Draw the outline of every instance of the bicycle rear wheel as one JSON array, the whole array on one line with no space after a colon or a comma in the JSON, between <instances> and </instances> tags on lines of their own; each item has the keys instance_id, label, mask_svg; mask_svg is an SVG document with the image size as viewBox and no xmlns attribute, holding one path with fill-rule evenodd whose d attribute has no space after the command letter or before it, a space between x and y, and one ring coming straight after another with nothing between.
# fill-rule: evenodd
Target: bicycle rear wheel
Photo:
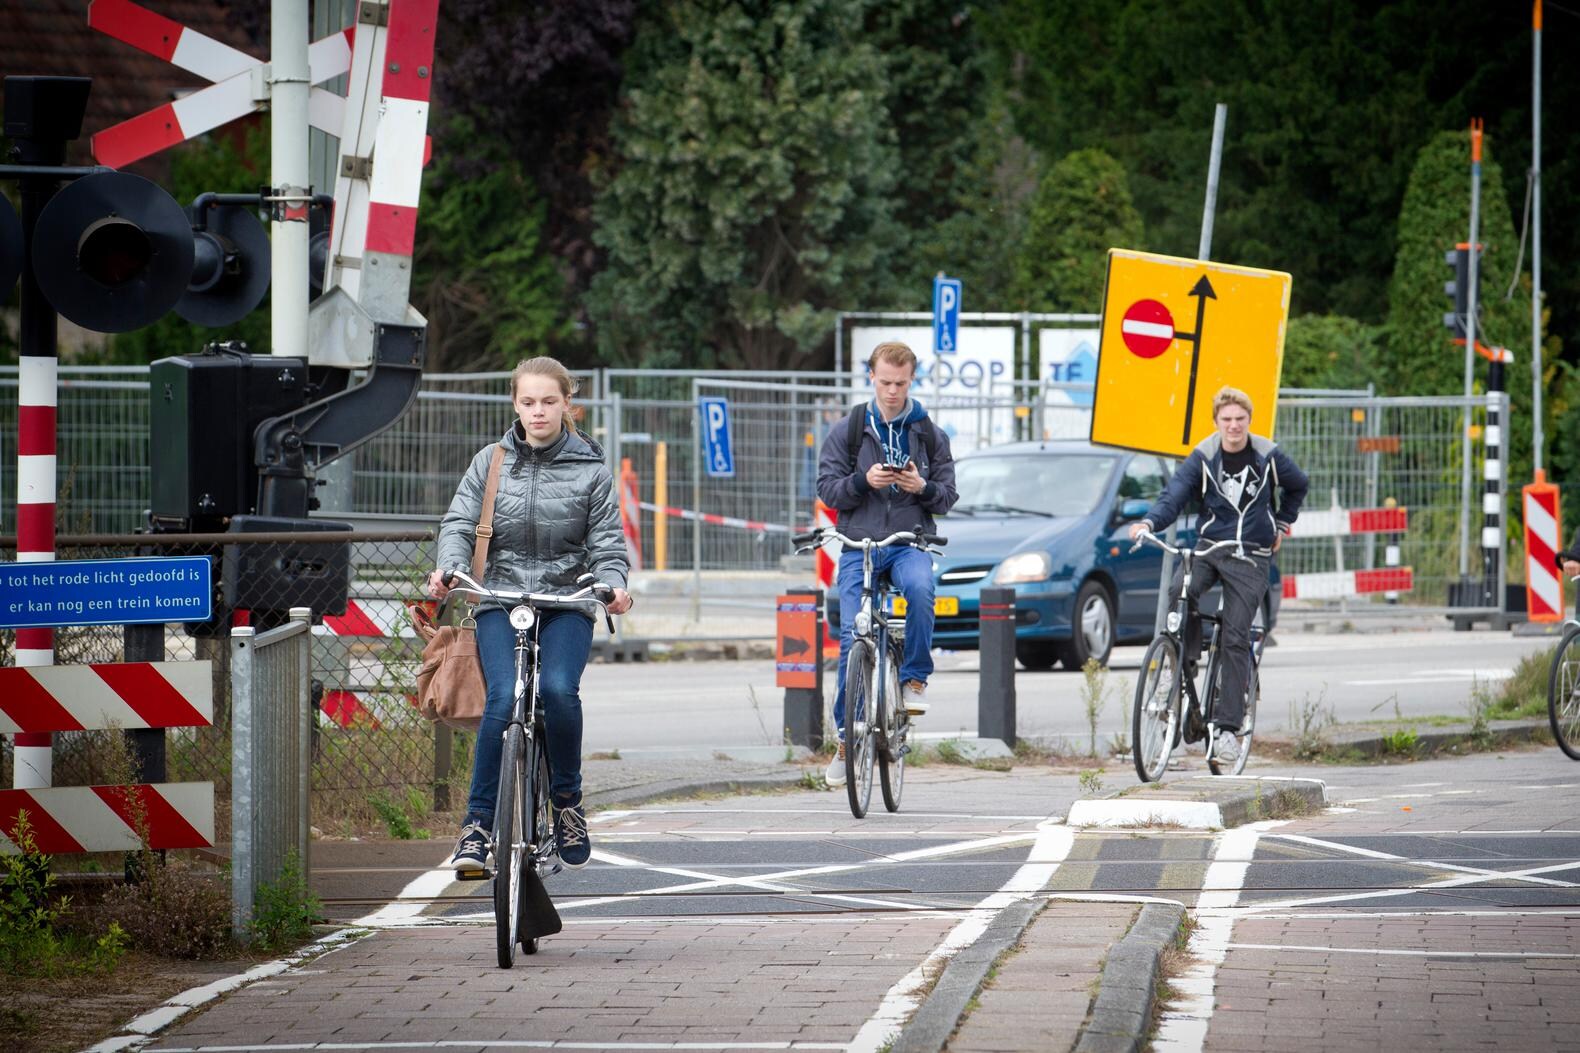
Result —
<instances>
[{"instance_id":1,"label":"bicycle rear wheel","mask_svg":"<svg viewBox=\"0 0 1580 1053\"><path fill-rule=\"evenodd\" d=\"M525 780L525 738L520 724L512 724L506 730L501 758L499 790L496 802L494 899L498 964L500 968L510 968L514 962L520 918L523 854L525 845L527 802Z\"/></svg>"},{"instance_id":2,"label":"bicycle rear wheel","mask_svg":"<svg viewBox=\"0 0 1580 1053\"><path fill-rule=\"evenodd\" d=\"M1159 636L1152 641L1144 655L1138 680L1133 708L1132 746L1134 764L1139 778L1145 782L1157 781L1164 773L1175 744L1179 724L1182 669L1178 642L1170 636Z\"/></svg>"},{"instance_id":3,"label":"bicycle rear wheel","mask_svg":"<svg viewBox=\"0 0 1580 1053\"><path fill-rule=\"evenodd\" d=\"M1572 628L1565 633L1554 655L1550 673L1548 698L1550 725L1559 748L1571 759L1580 760L1580 629Z\"/></svg>"},{"instance_id":4,"label":"bicycle rear wheel","mask_svg":"<svg viewBox=\"0 0 1580 1053\"><path fill-rule=\"evenodd\" d=\"M874 727L869 715L874 684L874 654L871 643L866 640L857 640L852 644L847 661L844 707L844 735L847 779L846 786L851 811L856 818L865 818L870 802L874 761Z\"/></svg>"},{"instance_id":5,"label":"bicycle rear wheel","mask_svg":"<svg viewBox=\"0 0 1580 1053\"><path fill-rule=\"evenodd\" d=\"M906 742L909 731L909 716L902 702L898 670L901 656L897 648L891 647L887 657L883 694L877 701L885 745L880 754L880 785L886 810L892 813L899 811L905 773L905 758L908 748Z\"/></svg>"}]
</instances>

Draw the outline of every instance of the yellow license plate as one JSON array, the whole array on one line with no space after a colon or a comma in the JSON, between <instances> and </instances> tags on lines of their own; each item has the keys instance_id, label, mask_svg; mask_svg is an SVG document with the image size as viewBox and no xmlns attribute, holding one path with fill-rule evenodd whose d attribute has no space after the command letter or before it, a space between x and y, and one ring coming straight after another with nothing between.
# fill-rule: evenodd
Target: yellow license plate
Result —
<instances>
[{"instance_id":1,"label":"yellow license plate","mask_svg":"<svg viewBox=\"0 0 1580 1053\"><path fill-rule=\"evenodd\" d=\"M957 597L935 597L934 606L935 616L953 616L959 614L959 601ZM905 598L897 595L893 600L893 612L897 617L906 615L907 605Z\"/></svg>"}]
</instances>

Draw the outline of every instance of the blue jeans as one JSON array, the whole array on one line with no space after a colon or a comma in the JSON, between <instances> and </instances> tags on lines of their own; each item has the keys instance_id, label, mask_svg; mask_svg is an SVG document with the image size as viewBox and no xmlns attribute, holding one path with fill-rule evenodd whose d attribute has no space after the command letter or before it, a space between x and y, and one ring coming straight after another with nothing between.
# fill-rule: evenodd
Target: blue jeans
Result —
<instances>
[{"instance_id":1,"label":"blue jeans","mask_svg":"<svg viewBox=\"0 0 1580 1053\"><path fill-rule=\"evenodd\" d=\"M934 627L934 582L932 560L928 554L911 546L896 545L874 551L874 579L887 572L893 587L906 599L905 638L899 678L901 683L914 680L926 683L934 667L930 652ZM860 609L863 566L863 554L857 550L843 552L838 569L840 616L840 653L833 716L837 734L842 737L844 722L844 688L849 651L855 634L855 618Z\"/></svg>"},{"instance_id":2,"label":"blue jeans","mask_svg":"<svg viewBox=\"0 0 1580 1053\"><path fill-rule=\"evenodd\" d=\"M579 800L581 787L581 744L583 727L579 683L590 653L593 620L576 611L556 610L541 612L538 633L539 650L538 693L545 721L552 794L558 804ZM491 829L496 805L504 734L512 713L515 676L515 632L505 611L495 608L478 613L476 633L478 650L487 689L485 712L477 736L467 819Z\"/></svg>"}]
</instances>

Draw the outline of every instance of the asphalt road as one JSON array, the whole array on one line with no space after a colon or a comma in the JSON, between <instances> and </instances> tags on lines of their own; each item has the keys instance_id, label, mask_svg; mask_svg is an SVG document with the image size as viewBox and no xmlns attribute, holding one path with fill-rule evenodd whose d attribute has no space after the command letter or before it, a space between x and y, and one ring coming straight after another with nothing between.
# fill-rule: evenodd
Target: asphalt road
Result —
<instances>
[{"instance_id":1,"label":"asphalt road","mask_svg":"<svg viewBox=\"0 0 1580 1053\"><path fill-rule=\"evenodd\" d=\"M1494 685L1508 676L1523 655L1552 646L1550 639L1513 637L1509 633L1433 631L1392 633L1314 634L1289 629L1277 635L1278 645L1267 650L1262 665L1263 701L1259 710L1259 728L1276 732L1288 726L1293 712L1308 703L1330 708L1337 721L1350 722L1405 716L1465 716L1474 683ZM585 745L589 751L770 745L782 742L782 690L775 687L772 663L765 661L590 665L584 678ZM1020 670L1017 677L1018 726L1021 737L1087 736L1082 676L1062 671L1035 673ZM978 670L976 653L940 654L928 694L932 709L921 729L924 735L974 734L977 721ZM1099 723L1103 736L1129 730L1130 699L1142 648L1116 648L1107 678L1107 700Z\"/></svg>"}]
</instances>

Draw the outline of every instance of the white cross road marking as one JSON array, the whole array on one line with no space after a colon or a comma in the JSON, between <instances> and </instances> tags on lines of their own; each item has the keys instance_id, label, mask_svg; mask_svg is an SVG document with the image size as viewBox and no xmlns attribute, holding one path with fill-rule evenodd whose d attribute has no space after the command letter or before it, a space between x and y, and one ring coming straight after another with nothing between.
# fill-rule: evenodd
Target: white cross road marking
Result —
<instances>
[{"instance_id":1,"label":"white cross road marking","mask_svg":"<svg viewBox=\"0 0 1580 1053\"><path fill-rule=\"evenodd\" d=\"M1335 850L1369 858L1400 863L1425 869L1443 870L1465 874L1481 874L1493 879L1509 876L1508 872L1493 869L1444 863L1430 860L1418 860L1392 854L1294 834L1271 834L1279 839L1320 848ZM1530 883L1561 887L1577 887L1575 883L1546 878L1526 876L1518 879Z\"/></svg>"},{"instance_id":2,"label":"white cross road marking","mask_svg":"<svg viewBox=\"0 0 1580 1053\"><path fill-rule=\"evenodd\" d=\"M1514 871L1496 871L1489 875L1478 874L1422 884L1404 888L1285 900L1250 906L1249 910L1256 912L1361 900L1383 899L1487 883L1496 880L1520 880L1534 875L1580 869L1580 859Z\"/></svg>"}]
</instances>

